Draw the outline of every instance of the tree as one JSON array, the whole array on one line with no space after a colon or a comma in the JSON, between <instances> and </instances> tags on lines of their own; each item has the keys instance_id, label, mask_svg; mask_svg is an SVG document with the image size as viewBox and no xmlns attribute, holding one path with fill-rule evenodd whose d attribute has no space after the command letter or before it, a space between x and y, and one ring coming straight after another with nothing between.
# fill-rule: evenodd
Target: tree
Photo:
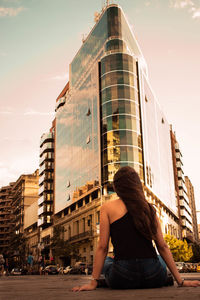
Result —
<instances>
[{"instance_id":1,"label":"tree","mask_svg":"<svg viewBox=\"0 0 200 300\"><path fill-rule=\"evenodd\" d=\"M200 245L196 243L193 243L192 246L193 255L191 259L192 262L197 262L195 263L200 262Z\"/></svg>"},{"instance_id":2,"label":"tree","mask_svg":"<svg viewBox=\"0 0 200 300\"><path fill-rule=\"evenodd\" d=\"M173 257L175 261L189 261L193 255L192 247L188 245L187 241L186 240L182 241L171 235L167 234L166 236L165 234L165 240L169 247L172 253Z\"/></svg>"},{"instance_id":3,"label":"tree","mask_svg":"<svg viewBox=\"0 0 200 300\"><path fill-rule=\"evenodd\" d=\"M11 256L14 260L16 265L18 266L22 266L22 265L26 264L26 239L21 232L20 234L13 233L11 237L10 244L10 246L9 251Z\"/></svg>"},{"instance_id":4,"label":"tree","mask_svg":"<svg viewBox=\"0 0 200 300\"><path fill-rule=\"evenodd\" d=\"M51 248L53 256L56 259L54 260L60 259L74 257L78 255L76 248L67 241L64 241L63 235L64 231L64 227L60 225L56 225L58 226L54 226L53 231L53 236L51 239Z\"/></svg>"}]
</instances>

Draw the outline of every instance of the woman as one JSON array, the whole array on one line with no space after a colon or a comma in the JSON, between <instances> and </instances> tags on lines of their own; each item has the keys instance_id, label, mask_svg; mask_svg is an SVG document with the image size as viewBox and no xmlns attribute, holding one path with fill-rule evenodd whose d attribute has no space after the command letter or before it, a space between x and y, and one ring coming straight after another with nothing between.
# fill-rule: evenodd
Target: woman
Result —
<instances>
[{"instance_id":1,"label":"woman","mask_svg":"<svg viewBox=\"0 0 200 300\"><path fill-rule=\"evenodd\" d=\"M158 256L152 242L154 239L158 251L165 262L180 287L193 287L200 286L200 281L184 281L181 277L177 269L171 253L163 237L160 224L154 207L146 201L141 182L138 175L134 169L127 166L118 170L114 177L114 189L119 198L115 200L107 202L101 207L100 216L100 237L94 261L92 277L91 282L80 287L74 287L73 291L93 290L97 288L101 272L103 271L107 285L112 288L118 289L139 288L153 288L167 285L167 275L166 266ZM106 256L108 251L109 236L110 237L114 248L114 260Z\"/></svg>"}]
</instances>

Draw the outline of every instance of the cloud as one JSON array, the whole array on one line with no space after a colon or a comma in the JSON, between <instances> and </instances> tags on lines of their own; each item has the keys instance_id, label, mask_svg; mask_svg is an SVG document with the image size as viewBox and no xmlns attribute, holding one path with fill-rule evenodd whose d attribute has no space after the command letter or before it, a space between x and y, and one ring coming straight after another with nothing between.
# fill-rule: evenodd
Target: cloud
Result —
<instances>
[{"instance_id":1,"label":"cloud","mask_svg":"<svg viewBox=\"0 0 200 300\"><path fill-rule=\"evenodd\" d=\"M12 157L10 161L4 162L0 162L0 187L9 185L10 182L14 182L23 174L29 174L34 172L38 167L36 162L34 161L33 163L33 156L29 155L30 151L27 155L27 153L23 153L23 155L15 160Z\"/></svg>"},{"instance_id":2,"label":"cloud","mask_svg":"<svg viewBox=\"0 0 200 300\"><path fill-rule=\"evenodd\" d=\"M200 18L200 9L195 9L197 10L193 11L192 16L193 19Z\"/></svg>"},{"instance_id":3,"label":"cloud","mask_svg":"<svg viewBox=\"0 0 200 300\"><path fill-rule=\"evenodd\" d=\"M69 74L67 73L64 74L56 75L47 79L48 80L63 81L67 81L69 78Z\"/></svg>"},{"instance_id":4,"label":"cloud","mask_svg":"<svg viewBox=\"0 0 200 300\"><path fill-rule=\"evenodd\" d=\"M32 116L30 115L39 116L53 116L54 114L54 112L39 112L32 109L28 110L22 114L25 116Z\"/></svg>"},{"instance_id":5,"label":"cloud","mask_svg":"<svg viewBox=\"0 0 200 300\"><path fill-rule=\"evenodd\" d=\"M14 8L12 7L0 7L0 17L13 17L18 15L21 11L25 10L25 8L23 7Z\"/></svg>"},{"instance_id":6,"label":"cloud","mask_svg":"<svg viewBox=\"0 0 200 300\"><path fill-rule=\"evenodd\" d=\"M194 5L193 1L189 0L171 0L170 3L170 7L176 8L176 9L180 8L184 8L190 6L188 7L194 6Z\"/></svg>"},{"instance_id":7,"label":"cloud","mask_svg":"<svg viewBox=\"0 0 200 300\"><path fill-rule=\"evenodd\" d=\"M11 115L13 113L11 111L3 110L4 111L0 111L0 115Z\"/></svg>"},{"instance_id":8,"label":"cloud","mask_svg":"<svg viewBox=\"0 0 200 300\"><path fill-rule=\"evenodd\" d=\"M189 8L189 13L191 13L193 19L195 19L200 18L200 7L197 7L197 5L194 1L190 0L170 0L170 7L174 8L175 9L184 9Z\"/></svg>"}]
</instances>

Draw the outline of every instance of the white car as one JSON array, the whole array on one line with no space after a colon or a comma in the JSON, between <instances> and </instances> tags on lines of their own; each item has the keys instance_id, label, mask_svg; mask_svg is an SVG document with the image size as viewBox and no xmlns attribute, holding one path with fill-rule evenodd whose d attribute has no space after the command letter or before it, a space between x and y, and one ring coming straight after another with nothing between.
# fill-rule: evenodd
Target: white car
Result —
<instances>
[{"instance_id":1,"label":"white car","mask_svg":"<svg viewBox=\"0 0 200 300\"><path fill-rule=\"evenodd\" d=\"M12 275L22 275L21 270L18 268L13 268L10 273Z\"/></svg>"},{"instance_id":2,"label":"white car","mask_svg":"<svg viewBox=\"0 0 200 300\"><path fill-rule=\"evenodd\" d=\"M72 266L67 266L67 267L63 269L63 274L68 274L72 268L70 267Z\"/></svg>"}]
</instances>

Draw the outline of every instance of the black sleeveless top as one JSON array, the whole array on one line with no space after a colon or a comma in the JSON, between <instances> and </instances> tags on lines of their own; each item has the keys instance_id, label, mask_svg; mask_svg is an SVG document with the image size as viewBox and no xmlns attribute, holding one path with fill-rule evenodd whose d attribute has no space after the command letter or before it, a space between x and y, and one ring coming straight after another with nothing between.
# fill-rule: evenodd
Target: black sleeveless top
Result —
<instances>
[{"instance_id":1,"label":"black sleeveless top","mask_svg":"<svg viewBox=\"0 0 200 300\"><path fill-rule=\"evenodd\" d=\"M132 216L127 212L124 216L110 224L110 229L111 241L113 245L114 249L115 260L127 259L144 258L156 258L157 254L155 248L154 248L151 240L147 240L136 228L134 224Z\"/></svg>"}]
</instances>

